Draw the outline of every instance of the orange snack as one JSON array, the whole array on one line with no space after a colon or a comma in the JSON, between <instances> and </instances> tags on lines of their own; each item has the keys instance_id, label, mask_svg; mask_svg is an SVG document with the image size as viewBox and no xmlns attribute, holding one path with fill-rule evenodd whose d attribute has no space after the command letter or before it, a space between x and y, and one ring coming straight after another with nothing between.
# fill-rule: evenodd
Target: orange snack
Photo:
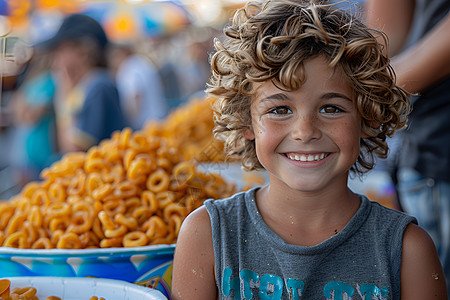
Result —
<instances>
[{"instance_id":1,"label":"orange snack","mask_svg":"<svg viewBox=\"0 0 450 300\"><path fill-rule=\"evenodd\" d=\"M227 197L236 192L234 185L227 183L218 175L200 172L197 168L197 162L206 160L208 155L212 155L211 148L220 149L212 140L212 112L209 108L211 99L204 101L195 101L174 113L161 123L151 123L142 130L134 132L128 128L114 133L111 137L90 148L86 153L80 152L67 153L60 160L41 172L42 181L28 183L18 195L0 204L0 246L39 249L59 248L66 249L80 249L98 247L127 247L175 243L181 223L188 214L203 204L206 199Z\"/></svg>"}]
</instances>

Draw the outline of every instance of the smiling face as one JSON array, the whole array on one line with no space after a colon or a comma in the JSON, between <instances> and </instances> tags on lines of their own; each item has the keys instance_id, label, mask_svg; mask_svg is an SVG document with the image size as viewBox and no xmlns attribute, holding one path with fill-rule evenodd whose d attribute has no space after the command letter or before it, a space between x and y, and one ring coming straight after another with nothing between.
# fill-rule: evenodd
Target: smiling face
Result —
<instances>
[{"instance_id":1,"label":"smiling face","mask_svg":"<svg viewBox=\"0 0 450 300\"><path fill-rule=\"evenodd\" d=\"M272 81L267 81L257 88L251 107L252 123L251 128L243 134L246 138L255 140L257 156L260 162L269 173L272 185L277 182L299 191L314 191L337 186L346 186L348 171L355 162L360 152L361 118L353 103L353 91L342 70L338 68L330 68L324 58L320 56L304 62L304 73L307 79L297 91L286 91L279 89Z\"/></svg>"}]
</instances>

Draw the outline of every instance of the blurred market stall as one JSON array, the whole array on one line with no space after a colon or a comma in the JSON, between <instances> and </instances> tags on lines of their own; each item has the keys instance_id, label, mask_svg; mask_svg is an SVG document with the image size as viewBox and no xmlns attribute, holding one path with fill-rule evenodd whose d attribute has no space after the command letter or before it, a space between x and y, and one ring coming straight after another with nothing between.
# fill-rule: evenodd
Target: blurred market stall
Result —
<instances>
[{"instance_id":1,"label":"blurred market stall","mask_svg":"<svg viewBox=\"0 0 450 300\"><path fill-rule=\"evenodd\" d=\"M152 38L158 36L169 35L183 29L191 23L192 17L190 13L182 3L177 1L135 1L135 3L123 1L90 1L85 3L81 8L81 12L94 18L102 24L108 36L114 41L134 40L141 38Z\"/></svg>"}]
</instances>

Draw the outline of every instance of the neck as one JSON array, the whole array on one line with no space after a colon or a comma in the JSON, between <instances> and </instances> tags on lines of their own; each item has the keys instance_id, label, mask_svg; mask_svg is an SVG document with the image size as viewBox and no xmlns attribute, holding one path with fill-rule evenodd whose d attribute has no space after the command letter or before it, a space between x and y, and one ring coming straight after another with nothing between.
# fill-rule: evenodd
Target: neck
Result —
<instances>
[{"instance_id":1,"label":"neck","mask_svg":"<svg viewBox=\"0 0 450 300\"><path fill-rule=\"evenodd\" d=\"M256 199L259 210L263 218L270 228L284 239L288 243L310 246L317 244L330 237L343 229L359 208L360 202L359 198L352 192L347 187L346 183L338 185L335 188L318 191L312 191L305 192L292 190L285 186L274 184L269 185L259 190L256 195Z\"/></svg>"}]
</instances>

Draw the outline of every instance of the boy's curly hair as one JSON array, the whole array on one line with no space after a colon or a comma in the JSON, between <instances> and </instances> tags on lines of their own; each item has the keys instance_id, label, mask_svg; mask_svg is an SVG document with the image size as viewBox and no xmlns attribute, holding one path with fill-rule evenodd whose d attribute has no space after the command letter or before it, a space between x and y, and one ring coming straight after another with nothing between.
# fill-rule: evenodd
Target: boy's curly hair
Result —
<instances>
[{"instance_id":1,"label":"boy's curly hair","mask_svg":"<svg viewBox=\"0 0 450 300\"><path fill-rule=\"evenodd\" d=\"M362 130L370 137L361 139L361 148L359 156L351 171L361 174L373 168L374 162L374 153L384 159L387 155L388 149L386 138L405 126L410 107L407 93L395 85L395 76L381 45L372 33L377 33L386 42L385 35L369 28L352 15L331 5L315 4L310 1L294 0L272 0L263 4L251 2L236 12L231 24L223 30L226 36L222 44L217 38L214 44L216 52L211 57L212 78L208 84L207 92L218 97L214 107L215 115L214 137L225 142L225 154L229 157L241 157L244 170L255 170L263 168L256 156L255 141L245 139L242 134L251 124L250 106L255 84L273 79L278 86L287 90L297 90L305 79L296 75L298 69L302 70L304 61L322 55L327 59L331 67L341 67L354 89L355 106L362 117Z\"/></svg>"}]
</instances>

